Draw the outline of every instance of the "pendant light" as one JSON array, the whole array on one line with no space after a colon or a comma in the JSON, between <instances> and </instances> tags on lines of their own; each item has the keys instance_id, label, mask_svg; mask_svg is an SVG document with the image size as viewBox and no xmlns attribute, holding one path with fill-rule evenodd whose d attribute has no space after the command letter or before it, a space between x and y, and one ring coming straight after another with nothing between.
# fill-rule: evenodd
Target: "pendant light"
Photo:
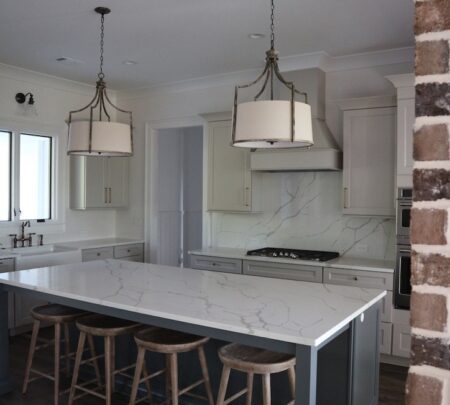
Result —
<instances>
[{"instance_id":1,"label":"pendant light","mask_svg":"<svg viewBox=\"0 0 450 405\"><path fill-rule=\"evenodd\" d=\"M287 81L282 77L278 64L278 53L275 49L274 18L274 0L271 0L271 47L266 53L266 64L262 73L253 82L235 87L232 133L232 145L237 147L254 148L305 148L313 145L311 109L307 102L307 94L296 89L294 83ZM261 82L262 84L253 101L249 102L238 103L238 89L249 88ZM290 91L290 100L274 100L274 82L275 78ZM268 83L270 99L266 100L259 99L265 93ZM295 100L297 93L304 97L305 102L299 102Z\"/></svg>"},{"instance_id":2,"label":"pendant light","mask_svg":"<svg viewBox=\"0 0 450 405\"><path fill-rule=\"evenodd\" d=\"M111 10L105 7L98 7L94 9L101 17L100 54L100 70L98 74L98 79L96 83L96 91L94 96L90 103L81 109L70 112L68 122L68 144L67 155L123 156L131 156L133 153L132 130L132 113L119 108L112 103L107 93L103 70L104 38L104 21L105 15L110 13ZM124 123L112 121L112 112L116 115L126 114L128 123ZM74 114L82 113L86 111L82 119L77 120L72 119Z\"/></svg>"}]
</instances>

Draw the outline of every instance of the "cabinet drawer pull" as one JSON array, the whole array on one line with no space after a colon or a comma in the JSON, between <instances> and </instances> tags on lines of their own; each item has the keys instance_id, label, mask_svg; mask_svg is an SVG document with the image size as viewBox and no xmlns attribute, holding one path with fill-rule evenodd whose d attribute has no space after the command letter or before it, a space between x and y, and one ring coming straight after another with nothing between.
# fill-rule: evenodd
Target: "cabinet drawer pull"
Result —
<instances>
[{"instance_id":1,"label":"cabinet drawer pull","mask_svg":"<svg viewBox=\"0 0 450 405\"><path fill-rule=\"evenodd\" d=\"M101 256L101 253L99 252L98 251L97 256Z\"/></svg>"},{"instance_id":2,"label":"cabinet drawer pull","mask_svg":"<svg viewBox=\"0 0 450 405\"><path fill-rule=\"evenodd\" d=\"M343 206L345 209L348 208L347 201L347 197L348 189L346 186L343 190Z\"/></svg>"},{"instance_id":3,"label":"cabinet drawer pull","mask_svg":"<svg viewBox=\"0 0 450 405\"><path fill-rule=\"evenodd\" d=\"M358 281L358 277L356 276L354 276L353 279L354 281Z\"/></svg>"}]
</instances>

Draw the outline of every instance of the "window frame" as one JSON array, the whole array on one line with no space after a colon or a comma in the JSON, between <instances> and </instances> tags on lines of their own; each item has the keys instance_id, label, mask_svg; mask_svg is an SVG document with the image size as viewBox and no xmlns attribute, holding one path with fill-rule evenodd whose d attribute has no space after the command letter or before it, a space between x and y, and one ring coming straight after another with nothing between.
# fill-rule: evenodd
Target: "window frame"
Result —
<instances>
[{"instance_id":1,"label":"window frame","mask_svg":"<svg viewBox=\"0 0 450 405\"><path fill-rule=\"evenodd\" d=\"M24 220L20 220L20 134L46 137L51 139L50 180L50 219L45 219L45 222L40 222L36 219L30 220L32 232L41 233L59 233L65 231L65 197L63 180L65 177L65 161L60 143L61 138L64 133L64 129L60 127L38 124L11 122L0 121L0 130L11 134L10 153L11 153L10 166L10 221L0 221L0 230L5 233L18 233L21 224Z\"/></svg>"}]
</instances>

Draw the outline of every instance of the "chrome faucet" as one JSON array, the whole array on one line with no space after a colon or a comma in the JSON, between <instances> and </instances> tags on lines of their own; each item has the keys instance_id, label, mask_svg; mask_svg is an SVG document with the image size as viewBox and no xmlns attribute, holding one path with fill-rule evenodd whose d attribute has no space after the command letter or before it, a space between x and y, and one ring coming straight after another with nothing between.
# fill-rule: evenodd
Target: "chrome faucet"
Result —
<instances>
[{"instance_id":1,"label":"chrome faucet","mask_svg":"<svg viewBox=\"0 0 450 405\"><path fill-rule=\"evenodd\" d=\"M21 222L21 234L19 238L18 239L17 234L10 234L9 236L13 237L13 247L17 249L17 242L21 242L21 247L25 247L25 242L28 242L28 246L32 246L32 235L35 235L35 233L30 233L27 235L25 235L25 229L28 225L29 228L31 225L29 220Z\"/></svg>"}]
</instances>

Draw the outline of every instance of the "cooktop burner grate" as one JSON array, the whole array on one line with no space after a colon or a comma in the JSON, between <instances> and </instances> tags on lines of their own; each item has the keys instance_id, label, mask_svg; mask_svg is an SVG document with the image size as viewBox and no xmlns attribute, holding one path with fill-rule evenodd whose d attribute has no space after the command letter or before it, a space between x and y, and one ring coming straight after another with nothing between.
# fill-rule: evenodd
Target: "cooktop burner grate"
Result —
<instances>
[{"instance_id":1,"label":"cooktop burner grate","mask_svg":"<svg viewBox=\"0 0 450 405\"><path fill-rule=\"evenodd\" d=\"M318 251L312 250L301 250L297 249L281 248L266 247L261 249L251 250L247 252L248 256L275 257L297 260L307 260L323 262L339 257L339 253L337 252Z\"/></svg>"}]
</instances>

